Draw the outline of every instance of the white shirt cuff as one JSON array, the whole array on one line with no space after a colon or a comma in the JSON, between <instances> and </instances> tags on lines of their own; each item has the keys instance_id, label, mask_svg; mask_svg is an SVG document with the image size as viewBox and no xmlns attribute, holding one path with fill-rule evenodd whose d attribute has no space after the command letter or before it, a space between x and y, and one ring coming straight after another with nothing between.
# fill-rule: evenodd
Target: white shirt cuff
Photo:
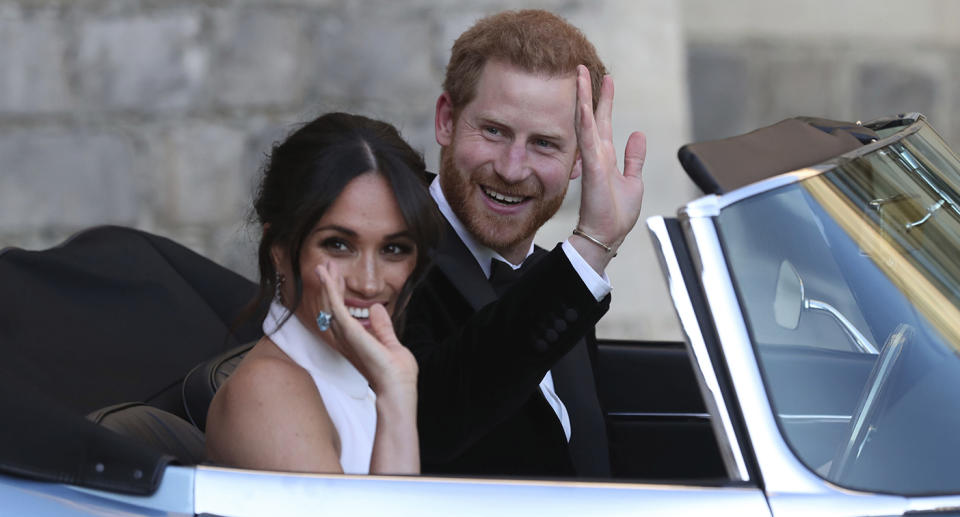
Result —
<instances>
[{"instance_id":1,"label":"white shirt cuff","mask_svg":"<svg viewBox=\"0 0 960 517\"><path fill-rule=\"evenodd\" d=\"M598 302L604 298L610 292L612 288L606 273L601 276L586 262L575 248L569 243L569 239L562 242L562 248L577 273L586 286L590 291Z\"/></svg>"}]
</instances>

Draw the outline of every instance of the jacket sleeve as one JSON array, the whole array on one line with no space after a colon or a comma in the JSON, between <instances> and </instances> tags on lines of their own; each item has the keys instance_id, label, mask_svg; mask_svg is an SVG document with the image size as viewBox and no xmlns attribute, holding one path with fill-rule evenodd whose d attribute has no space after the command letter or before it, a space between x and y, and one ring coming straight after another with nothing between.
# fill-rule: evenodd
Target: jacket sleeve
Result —
<instances>
[{"instance_id":1,"label":"jacket sleeve","mask_svg":"<svg viewBox=\"0 0 960 517\"><path fill-rule=\"evenodd\" d=\"M534 265L507 293L475 313L442 272L435 268L414 294L408 307L408 318L403 343L414 352L419 364L419 427L422 455L430 461L445 461L457 456L493 427L518 410L538 387L545 373L584 336L591 332L596 323L609 307L609 295L599 303L586 288L559 245Z\"/></svg>"}]
</instances>

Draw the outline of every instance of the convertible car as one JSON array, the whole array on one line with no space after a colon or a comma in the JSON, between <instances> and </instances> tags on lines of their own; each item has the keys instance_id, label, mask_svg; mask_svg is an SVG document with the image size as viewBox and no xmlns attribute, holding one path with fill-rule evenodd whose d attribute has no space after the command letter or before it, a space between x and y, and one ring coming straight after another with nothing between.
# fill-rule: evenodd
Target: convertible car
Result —
<instances>
[{"instance_id":1,"label":"convertible car","mask_svg":"<svg viewBox=\"0 0 960 517\"><path fill-rule=\"evenodd\" d=\"M166 239L131 229L106 226L85 231L58 247L40 252L9 248L0 253L0 412L0 513L7 515L571 515L960 515L960 161L920 114L907 114L862 124L799 117L729 139L691 144L679 150L680 163L706 195L681 207L675 217L653 217L647 221L686 342L602 341L598 353L598 390L607 420L613 475L610 479L534 479L465 477L313 475L225 468L205 463L202 454L205 402L258 334L258 307L245 307L256 285Z\"/></svg>"}]
</instances>

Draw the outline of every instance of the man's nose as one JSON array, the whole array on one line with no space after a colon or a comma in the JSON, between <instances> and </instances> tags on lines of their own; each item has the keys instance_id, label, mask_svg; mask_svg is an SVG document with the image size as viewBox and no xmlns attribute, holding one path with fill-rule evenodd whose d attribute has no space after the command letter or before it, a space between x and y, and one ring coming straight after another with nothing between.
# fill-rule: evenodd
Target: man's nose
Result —
<instances>
[{"instance_id":1,"label":"man's nose","mask_svg":"<svg viewBox=\"0 0 960 517\"><path fill-rule=\"evenodd\" d=\"M349 289L365 297L373 297L383 290L383 280L378 261L374 253L363 253L352 265L351 269L346 279L346 284Z\"/></svg>"},{"instance_id":2,"label":"man's nose","mask_svg":"<svg viewBox=\"0 0 960 517\"><path fill-rule=\"evenodd\" d=\"M525 144L522 140L517 139L504 149L499 158L496 165L496 172L506 183L513 184L520 183L531 173L527 163L527 149Z\"/></svg>"}]
</instances>

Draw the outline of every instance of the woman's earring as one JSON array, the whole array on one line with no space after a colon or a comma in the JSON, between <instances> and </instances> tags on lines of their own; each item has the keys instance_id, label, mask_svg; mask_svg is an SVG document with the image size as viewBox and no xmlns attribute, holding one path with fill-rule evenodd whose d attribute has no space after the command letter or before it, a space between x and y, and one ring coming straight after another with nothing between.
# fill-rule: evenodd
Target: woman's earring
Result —
<instances>
[{"instance_id":1,"label":"woman's earring","mask_svg":"<svg viewBox=\"0 0 960 517\"><path fill-rule=\"evenodd\" d=\"M283 295L283 290L285 282L285 275L277 270L275 277L275 298L280 304L284 304Z\"/></svg>"}]
</instances>

